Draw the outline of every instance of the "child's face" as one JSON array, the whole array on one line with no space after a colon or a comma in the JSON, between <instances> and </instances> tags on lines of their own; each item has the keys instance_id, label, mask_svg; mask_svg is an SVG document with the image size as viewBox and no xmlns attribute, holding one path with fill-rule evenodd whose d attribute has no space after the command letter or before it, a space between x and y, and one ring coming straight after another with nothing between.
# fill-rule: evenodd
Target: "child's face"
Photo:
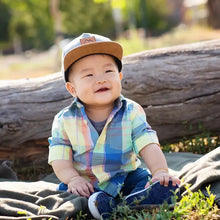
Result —
<instances>
[{"instance_id":1,"label":"child's face","mask_svg":"<svg viewBox=\"0 0 220 220\"><path fill-rule=\"evenodd\" d=\"M66 87L69 92L75 97L77 97L83 102L85 106L94 106L92 107L98 106L113 105L114 101L120 96L121 90L121 83L122 73L119 73L118 68L113 58L109 55L93 54L95 55L90 55L81 59L72 65L69 74L69 82L66 83Z\"/></svg>"}]
</instances>

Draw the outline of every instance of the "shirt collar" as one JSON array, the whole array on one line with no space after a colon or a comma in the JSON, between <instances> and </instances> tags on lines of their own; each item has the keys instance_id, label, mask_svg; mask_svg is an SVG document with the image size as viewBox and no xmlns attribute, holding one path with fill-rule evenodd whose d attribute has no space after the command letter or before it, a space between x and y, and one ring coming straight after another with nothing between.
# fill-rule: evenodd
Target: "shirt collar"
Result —
<instances>
[{"instance_id":1,"label":"shirt collar","mask_svg":"<svg viewBox=\"0 0 220 220\"><path fill-rule=\"evenodd\" d=\"M121 107L126 105L126 100L122 94L121 94L117 100L115 101L115 105L116 107L121 108Z\"/></svg>"},{"instance_id":2,"label":"shirt collar","mask_svg":"<svg viewBox=\"0 0 220 220\"><path fill-rule=\"evenodd\" d=\"M84 106L84 105L79 98L76 97L73 102L73 105L78 108L83 108Z\"/></svg>"}]
</instances>

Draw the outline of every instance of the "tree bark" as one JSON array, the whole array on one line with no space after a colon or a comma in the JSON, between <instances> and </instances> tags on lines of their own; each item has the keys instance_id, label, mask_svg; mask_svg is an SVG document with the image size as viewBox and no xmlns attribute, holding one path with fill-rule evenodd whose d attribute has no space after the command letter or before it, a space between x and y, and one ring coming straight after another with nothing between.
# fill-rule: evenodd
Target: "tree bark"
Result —
<instances>
[{"instance_id":1,"label":"tree bark","mask_svg":"<svg viewBox=\"0 0 220 220\"><path fill-rule=\"evenodd\" d=\"M122 81L123 95L136 101L143 106L146 113L148 122L157 133L161 142L173 141L185 137L200 133L200 127L219 134L220 127L220 40L214 40L205 42L160 49L154 50L146 51L128 56L123 59L124 64L123 69L124 77ZM10 81L0 81L0 159L10 158L19 156L28 159L33 158L44 158L47 153L47 139L50 135L53 118L57 112L71 103L73 99L68 93L65 88L63 79L60 73L59 73L35 79L31 79Z\"/></svg>"},{"instance_id":2,"label":"tree bark","mask_svg":"<svg viewBox=\"0 0 220 220\"><path fill-rule=\"evenodd\" d=\"M205 42L160 49L140 53L131 55L125 58L123 71L125 75L123 82L123 94L127 97L133 99L142 105L147 115L148 120L152 126L157 132L161 141L174 141L179 139L185 137L201 133L201 128L214 132L219 133L220 129L220 40L214 40Z\"/></svg>"}]
</instances>

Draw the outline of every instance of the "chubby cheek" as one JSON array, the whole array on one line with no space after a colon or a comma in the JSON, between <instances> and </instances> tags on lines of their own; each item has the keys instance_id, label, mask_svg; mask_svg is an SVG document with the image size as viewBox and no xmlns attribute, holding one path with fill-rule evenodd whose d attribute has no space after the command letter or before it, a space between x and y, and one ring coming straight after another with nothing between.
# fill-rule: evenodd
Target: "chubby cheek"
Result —
<instances>
[{"instance_id":1,"label":"chubby cheek","mask_svg":"<svg viewBox=\"0 0 220 220\"><path fill-rule=\"evenodd\" d=\"M93 93L91 89L88 88L90 87L86 87L82 90L80 90L82 89L78 90L76 94L79 99L83 101L84 100L86 100L91 97Z\"/></svg>"},{"instance_id":2,"label":"chubby cheek","mask_svg":"<svg viewBox=\"0 0 220 220\"><path fill-rule=\"evenodd\" d=\"M121 82L122 81L118 82L117 86L117 90L119 94L120 94L122 90Z\"/></svg>"}]
</instances>

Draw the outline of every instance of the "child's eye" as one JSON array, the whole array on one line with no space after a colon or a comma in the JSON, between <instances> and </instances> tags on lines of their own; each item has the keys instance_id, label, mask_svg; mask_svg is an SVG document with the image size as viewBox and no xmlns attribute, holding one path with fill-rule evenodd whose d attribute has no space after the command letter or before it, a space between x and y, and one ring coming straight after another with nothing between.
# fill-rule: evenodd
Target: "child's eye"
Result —
<instances>
[{"instance_id":1,"label":"child's eye","mask_svg":"<svg viewBox=\"0 0 220 220\"><path fill-rule=\"evenodd\" d=\"M88 74L83 77L90 77L94 75L92 74Z\"/></svg>"},{"instance_id":2,"label":"child's eye","mask_svg":"<svg viewBox=\"0 0 220 220\"><path fill-rule=\"evenodd\" d=\"M105 71L107 72L105 73L110 73L114 71L110 69Z\"/></svg>"}]
</instances>

